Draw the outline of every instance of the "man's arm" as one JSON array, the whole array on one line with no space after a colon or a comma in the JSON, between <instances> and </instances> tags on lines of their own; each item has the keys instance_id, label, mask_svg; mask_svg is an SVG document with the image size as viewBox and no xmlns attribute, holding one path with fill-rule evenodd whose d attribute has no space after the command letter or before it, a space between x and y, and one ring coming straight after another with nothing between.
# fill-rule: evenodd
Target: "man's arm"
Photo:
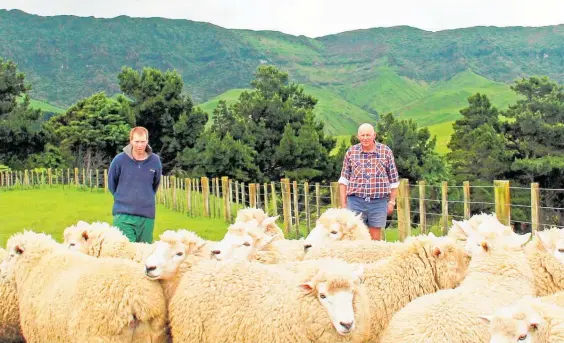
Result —
<instances>
[{"instance_id":1,"label":"man's arm","mask_svg":"<svg viewBox=\"0 0 564 343\"><path fill-rule=\"evenodd\" d=\"M118 186L120 173L120 166L119 168L117 161L116 163L117 155L112 161L109 168L108 173L108 188L112 195L116 192Z\"/></svg>"},{"instance_id":2,"label":"man's arm","mask_svg":"<svg viewBox=\"0 0 564 343\"><path fill-rule=\"evenodd\" d=\"M158 161L158 165L159 165L155 173L153 181L153 189L155 193L157 192L161 181L162 171L162 164L159 157Z\"/></svg>"},{"instance_id":3,"label":"man's arm","mask_svg":"<svg viewBox=\"0 0 564 343\"><path fill-rule=\"evenodd\" d=\"M343 161L343 164L339 180L338 179L339 184L340 204L341 208L346 208L347 204L346 201L346 193L349 180L351 174L350 155L350 148L345 154Z\"/></svg>"},{"instance_id":4,"label":"man's arm","mask_svg":"<svg viewBox=\"0 0 564 343\"><path fill-rule=\"evenodd\" d=\"M391 148L388 152L387 157L388 161L387 166L387 172L389 180L390 186L390 197L389 201L393 208L395 206L396 202L397 193L399 185L399 176L392 150L391 152Z\"/></svg>"}]
</instances>

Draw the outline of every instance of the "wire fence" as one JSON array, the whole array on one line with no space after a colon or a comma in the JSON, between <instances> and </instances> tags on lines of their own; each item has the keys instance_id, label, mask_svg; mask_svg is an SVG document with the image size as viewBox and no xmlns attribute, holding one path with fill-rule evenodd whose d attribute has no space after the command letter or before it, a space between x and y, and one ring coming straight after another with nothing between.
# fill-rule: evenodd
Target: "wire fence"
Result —
<instances>
[{"instance_id":1,"label":"wire fence","mask_svg":"<svg viewBox=\"0 0 564 343\"><path fill-rule=\"evenodd\" d=\"M479 213L495 213L500 221L513 227L515 232L524 233L555 226L564 227L564 189L543 189L535 182L526 187L521 185L511 186L508 180L498 180L490 184L465 182L461 185L451 184L445 181L440 184L426 184L425 180L414 183L402 178L399 186L395 209L388 218L384 233L386 240L402 240L411 235L433 232L437 235L445 235L453 220L462 220ZM239 209L250 207L261 208L271 216L279 216L278 223L288 238L298 238L306 236L315 225L316 221L328 208L341 206L338 182L326 184L291 181L287 179L265 183L246 183L224 177L220 178L178 178L174 176L163 176L156 196L157 202L172 210L184 213L191 217L222 218L229 223L233 222ZM108 192L108 170L88 170L75 168L71 169L39 169L0 172L0 190L20 190L41 187L61 187L93 192Z\"/></svg>"}]
</instances>

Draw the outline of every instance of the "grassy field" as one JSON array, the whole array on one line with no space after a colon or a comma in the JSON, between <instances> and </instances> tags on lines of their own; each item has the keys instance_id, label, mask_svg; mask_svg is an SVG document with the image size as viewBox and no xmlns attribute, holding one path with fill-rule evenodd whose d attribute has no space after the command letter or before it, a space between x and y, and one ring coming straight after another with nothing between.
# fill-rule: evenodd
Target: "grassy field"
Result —
<instances>
[{"instance_id":1,"label":"grassy field","mask_svg":"<svg viewBox=\"0 0 564 343\"><path fill-rule=\"evenodd\" d=\"M65 109L55 106L46 102L34 99L30 99L30 106L35 109L41 109L41 110L46 112L61 113L65 112ZM22 102L23 98L22 97L18 97L18 102Z\"/></svg>"},{"instance_id":2,"label":"grassy field","mask_svg":"<svg viewBox=\"0 0 564 343\"><path fill-rule=\"evenodd\" d=\"M55 188L38 188L22 190L0 190L0 246L4 247L8 238L15 233L27 229L50 234L58 241L62 241L62 234L65 228L81 220L89 222L96 221L105 221L111 223L112 219L111 213L112 199L111 194L98 191L83 190L72 188ZM160 204L158 204L154 236L156 240L159 234L166 230L187 229L195 232L205 239L220 240L224 235L229 224L222 219L198 217L191 217L185 214L171 210ZM392 227L385 230L386 241L396 241L398 237L397 229ZM303 235L308 234L302 220L300 230ZM435 234L440 235L438 229L434 228L432 230ZM412 235L420 234L416 229L412 231ZM283 223L279 220L278 225L283 229Z\"/></svg>"},{"instance_id":3,"label":"grassy field","mask_svg":"<svg viewBox=\"0 0 564 343\"><path fill-rule=\"evenodd\" d=\"M51 234L56 240L61 240L64 228L74 224L80 219L88 222L97 221L111 222L112 197L109 193L84 191L71 188L42 188L39 189L0 191L0 245L5 246L6 240L15 232L23 230L24 228ZM192 218L184 214L170 210L162 205L158 205L154 236L156 238L164 231L170 229L174 230L182 228L192 230L207 239L217 240L222 238L228 225L223 219Z\"/></svg>"}]
</instances>

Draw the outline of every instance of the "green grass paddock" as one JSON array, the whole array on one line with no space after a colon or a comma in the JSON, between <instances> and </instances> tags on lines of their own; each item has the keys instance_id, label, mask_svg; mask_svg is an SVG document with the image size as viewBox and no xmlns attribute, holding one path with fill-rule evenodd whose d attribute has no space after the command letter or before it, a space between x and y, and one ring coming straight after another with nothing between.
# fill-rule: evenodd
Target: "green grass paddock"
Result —
<instances>
[{"instance_id":1,"label":"green grass paddock","mask_svg":"<svg viewBox=\"0 0 564 343\"><path fill-rule=\"evenodd\" d=\"M99 221L112 222L111 208L113 199L110 193L105 193L101 190L78 189L73 187L43 187L39 188L0 190L0 246L4 247L8 238L15 233L28 229L38 232L44 232L50 234L58 241L62 241L62 234L65 228L74 224L81 219L88 222ZM167 230L187 229L195 232L205 239L220 240L224 235L229 224L221 218L192 217L185 213L174 211L158 203L155 227L154 238L158 240L158 235ZM391 227L386 229L384 234L387 241L398 241L398 228ZM300 237L306 236L308 232L303 218L300 222ZM296 236L295 227L292 227L287 238L292 239ZM438 227L434 226L430 230L437 235L441 235ZM414 228L410 235L419 235L419 230ZM277 223L281 228L285 227L281 219ZM311 228L315 227L315 222L311 221Z\"/></svg>"},{"instance_id":2,"label":"green grass paddock","mask_svg":"<svg viewBox=\"0 0 564 343\"><path fill-rule=\"evenodd\" d=\"M0 246L4 247L8 238L14 233L27 229L50 234L58 241L62 241L62 234L64 229L80 220L89 222L100 221L112 222L111 212L113 200L111 194L98 191L83 190L72 188L40 188L20 190L0 190ZM191 217L184 213L176 212L159 204L157 208L154 236L156 240L159 234L169 229L174 230L182 228L192 230L205 239L220 240L223 236L229 224L222 219L198 217Z\"/></svg>"}]
</instances>

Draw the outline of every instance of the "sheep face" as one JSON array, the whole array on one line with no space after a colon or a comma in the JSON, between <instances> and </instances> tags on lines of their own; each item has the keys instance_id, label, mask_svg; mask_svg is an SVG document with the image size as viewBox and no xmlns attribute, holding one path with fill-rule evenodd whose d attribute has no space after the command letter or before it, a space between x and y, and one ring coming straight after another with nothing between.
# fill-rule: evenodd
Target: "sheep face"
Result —
<instances>
[{"instance_id":1,"label":"sheep face","mask_svg":"<svg viewBox=\"0 0 564 343\"><path fill-rule=\"evenodd\" d=\"M346 276L334 277L318 277L324 273L320 271L311 281L300 284L300 288L308 295L315 296L320 304L327 312L333 326L340 335L347 335L353 332L356 326L355 319L355 310L354 306L355 290L360 284L363 273L363 268L361 264L353 273Z\"/></svg>"},{"instance_id":2,"label":"sheep face","mask_svg":"<svg viewBox=\"0 0 564 343\"><path fill-rule=\"evenodd\" d=\"M370 239L368 229L361 218L362 214L356 214L352 211L347 209L329 209L317 220L316 225L305 239L304 242L304 250L307 251L314 246L318 246L328 241L352 240L365 238Z\"/></svg>"},{"instance_id":3,"label":"sheep face","mask_svg":"<svg viewBox=\"0 0 564 343\"><path fill-rule=\"evenodd\" d=\"M278 235L271 236L262 229L255 220L243 223L235 223L230 226L223 239L215 244L211 251L211 258L217 260L252 260L256 252L264 249L269 244L278 238Z\"/></svg>"},{"instance_id":4,"label":"sheep face","mask_svg":"<svg viewBox=\"0 0 564 343\"><path fill-rule=\"evenodd\" d=\"M80 252L86 254L88 253L88 245L89 235L87 231L77 232L72 231L70 232L65 232L64 237L64 244L70 249L68 250Z\"/></svg>"},{"instance_id":5,"label":"sheep face","mask_svg":"<svg viewBox=\"0 0 564 343\"><path fill-rule=\"evenodd\" d=\"M145 260L145 275L149 278L154 280L157 279L170 279L174 276L180 265L186 258L187 254L187 247L179 241L175 244L168 242L159 241L155 242L153 251Z\"/></svg>"},{"instance_id":6,"label":"sheep face","mask_svg":"<svg viewBox=\"0 0 564 343\"><path fill-rule=\"evenodd\" d=\"M489 325L489 329L491 337L490 343L534 343L540 326L544 325L543 319L529 304L525 303L529 298L524 298L516 304L501 308L493 315L483 315L479 318Z\"/></svg>"},{"instance_id":7,"label":"sheep face","mask_svg":"<svg viewBox=\"0 0 564 343\"><path fill-rule=\"evenodd\" d=\"M555 257L560 263L564 264L564 230L562 229L553 228L546 231L538 231L534 234L537 236L541 243L548 253Z\"/></svg>"},{"instance_id":8,"label":"sheep face","mask_svg":"<svg viewBox=\"0 0 564 343\"><path fill-rule=\"evenodd\" d=\"M486 253L492 249L520 250L530 240L530 233L522 235L515 234L500 236L494 233L488 233L486 234L473 234L468 236L465 248L468 253L472 256L476 256L477 254Z\"/></svg>"},{"instance_id":9,"label":"sheep face","mask_svg":"<svg viewBox=\"0 0 564 343\"><path fill-rule=\"evenodd\" d=\"M458 245L455 240L449 237L438 237L432 239L432 243L430 246L430 258L434 259L438 282L441 288L445 289L457 287L464 278L466 274L470 260L470 257L463 248Z\"/></svg>"}]
</instances>

